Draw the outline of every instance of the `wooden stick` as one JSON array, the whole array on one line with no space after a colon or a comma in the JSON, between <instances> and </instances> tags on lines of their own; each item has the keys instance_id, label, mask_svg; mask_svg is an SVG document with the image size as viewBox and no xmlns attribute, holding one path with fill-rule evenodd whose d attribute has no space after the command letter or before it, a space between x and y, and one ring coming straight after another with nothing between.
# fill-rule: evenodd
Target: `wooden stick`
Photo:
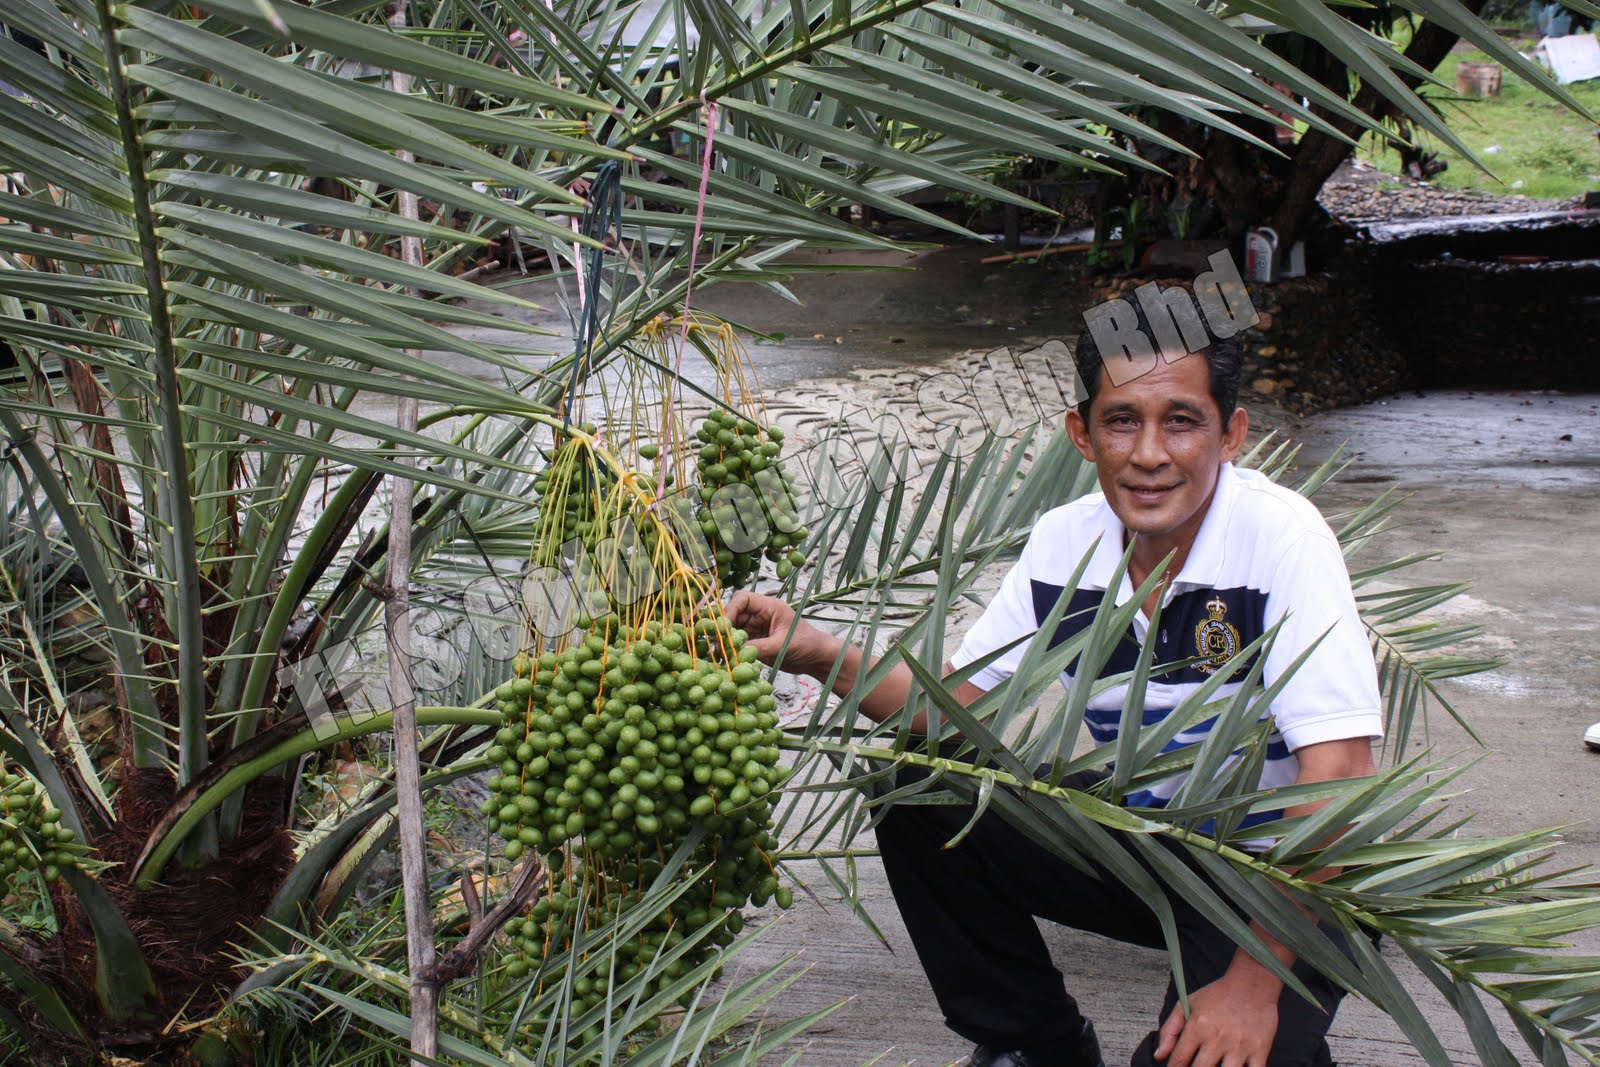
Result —
<instances>
[{"instance_id":1,"label":"wooden stick","mask_svg":"<svg viewBox=\"0 0 1600 1067\"><path fill-rule=\"evenodd\" d=\"M427 848L420 782L419 738L416 714L409 600L414 481L403 476L393 480L387 560L385 618L393 715L393 750L409 976L410 1044L414 1067L438 1058L438 986L434 978L436 948L427 869ZM419 409L415 397L400 397L395 421L402 432L416 433ZM396 214L413 221L420 217L415 192L396 188ZM409 266L423 267L420 238L408 235L401 240L402 258ZM406 0L395 0L386 21L398 31L407 25ZM396 69L391 75L391 88L399 97L409 94L410 74ZM413 153L401 148L395 155L404 162L413 162ZM401 456L395 462L408 466L412 461Z\"/></svg>"},{"instance_id":2,"label":"wooden stick","mask_svg":"<svg viewBox=\"0 0 1600 1067\"><path fill-rule=\"evenodd\" d=\"M1053 245L1038 249L1000 254L984 257L979 262L986 264L1040 258L1046 256L1066 253L1087 251L1096 247L1095 242L1077 242L1063 245ZM1098 247L1107 248L1119 248L1126 242L1122 239L1106 241Z\"/></svg>"},{"instance_id":3,"label":"wooden stick","mask_svg":"<svg viewBox=\"0 0 1600 1067\"><path fill-rule=\"evenodd\" d=\"M457 280L466 281L473 280L481 274L494 271L502 267L502 261L497 260L490 260L479 266L471 268L457 276Z\"/></svg>"}]
</instances>

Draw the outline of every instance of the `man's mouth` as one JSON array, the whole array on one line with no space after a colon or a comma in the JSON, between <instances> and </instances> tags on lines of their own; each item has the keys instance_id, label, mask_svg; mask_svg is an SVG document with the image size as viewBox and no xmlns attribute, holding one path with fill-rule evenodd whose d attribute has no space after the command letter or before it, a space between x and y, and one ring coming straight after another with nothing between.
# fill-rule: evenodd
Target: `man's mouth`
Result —
<instances>
[{"instance_id":1,"label":"man's mouth","mask_svg":"<svg viewBox=\"0 0 1600 1067\"><path fill-rule=\"evenodd\" d=\"M1136 500L1143 502L1156 502L1175 489L1177 485L1163 485L1159 486L1126 486L1128 493Z\"/></svg>"}]
</instances>

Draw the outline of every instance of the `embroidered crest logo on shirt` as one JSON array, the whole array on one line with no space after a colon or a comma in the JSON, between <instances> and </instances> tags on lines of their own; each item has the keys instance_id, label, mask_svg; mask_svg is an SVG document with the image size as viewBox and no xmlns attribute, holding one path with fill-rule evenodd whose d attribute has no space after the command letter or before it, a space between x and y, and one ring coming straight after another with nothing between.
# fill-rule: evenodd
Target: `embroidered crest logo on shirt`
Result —
<instances>
[{"instance_id":1,"label":"embroidered crest logo on shirt","mask_svg":"<svg viewBox=\"0 0 1600 1067\"><path fill-rule=\"evenodd\" d=\"M1218 597L1214 597L1205 604L1210 617L1196 626L1195 633L1197 653L1201 660L1195 664L1196 669L1207 675L1221 667L1238 652L1241 642L1240 633L1234 625L1225 621L1228 606Z\"/></svg>"}]
</instances>

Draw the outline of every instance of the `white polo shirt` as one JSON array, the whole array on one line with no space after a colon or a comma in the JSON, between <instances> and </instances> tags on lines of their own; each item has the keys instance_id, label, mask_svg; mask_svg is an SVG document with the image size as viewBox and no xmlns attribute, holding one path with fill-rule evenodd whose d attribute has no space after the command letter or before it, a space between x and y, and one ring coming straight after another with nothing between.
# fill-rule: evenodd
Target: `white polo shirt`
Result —
<instances>
[{"instance_id":1,"label":"white polo shirt","mask_svg":"<svg viewBox=\"0 0 1600 1067\"><path fill-rule=\"evenodd\" d=\"M1293 750L1323 741L1382 737L1383 719L1372 648L1359 616L1338 540L1314 506L1303 497L1256 472L1222 464L1213 498L1183 567L1165 593L1153 661L1158 665L1203 655L1206 660L1147 683L1143 720L1146 727L1162 720L1226 658L1284 619L1262 671L1268 687L1309 647L1327 633L1270 706L1273 729L1260 781L1262 788L1293 784L1299 771ZM1122 557L1125 530L1100 492L1046 513L1036 525L1018 561L951 661L957 669L1038 630L1098 536L1099 542L1071 598L1051 646L1088 626ZM1086 726L1097 743L1117 738L1127 684L1094 695L1087 707ZM1105 677L1132 670L1149 624L1141 609L1101 674ZM970 679L988 691L1016 670L1032 638L1005 653ZM1166 806L1187 775L1177 775L1126 797L1129 807ZM1208 719L1175 736L1168 750L1204 740L1213 722ZM1115 598L1124 605L1135 592L1125 573ZM1223 684L1213 699L1227 699L1243 682ZM1246 819L1244 826L1267 821L1280 813L1263 811Z\"/></svg>"}]
</instances>

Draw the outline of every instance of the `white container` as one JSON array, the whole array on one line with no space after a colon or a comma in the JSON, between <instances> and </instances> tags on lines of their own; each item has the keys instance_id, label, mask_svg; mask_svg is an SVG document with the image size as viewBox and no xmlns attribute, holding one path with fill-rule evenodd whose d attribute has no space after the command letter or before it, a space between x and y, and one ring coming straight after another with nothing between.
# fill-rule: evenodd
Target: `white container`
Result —
<instances>
[{"instance_id":1,"label":"white container","mask_svg":"<svg viewBox=\"0 0 1600 1067\"><path fill-rule=\"evenodd\" d=\"M1248 230L1245 237L1245 266L1246 280L1254 282L1275 282L1278 278L1277 251L1278 238L1274 228L1262 226Z\"/></svg>"}]
</instances>

